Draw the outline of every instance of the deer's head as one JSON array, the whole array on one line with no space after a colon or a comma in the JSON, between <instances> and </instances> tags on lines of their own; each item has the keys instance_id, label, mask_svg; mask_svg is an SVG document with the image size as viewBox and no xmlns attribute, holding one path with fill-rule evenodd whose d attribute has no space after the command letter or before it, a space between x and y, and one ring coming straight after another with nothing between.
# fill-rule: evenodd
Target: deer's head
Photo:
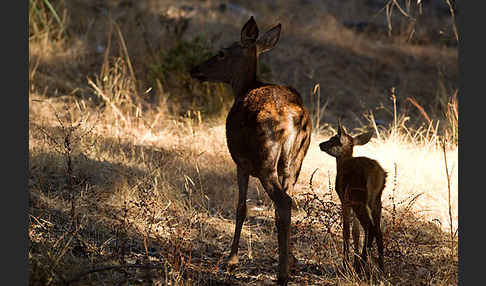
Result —
<instances>
[{"instance_id":1,"label":"deer's head","mask_svg":"<svg viewBox=\"0 0 486 286\"><path fill-rule=\"evenodd\" d=\"M259 38L259 30L253 16L252 16L242 28L240 41L234 43L228 47L220 49L217 54L206 61L195 67L191 71L191 76L202 81L222 82L231 84L235 81L242 80L243 77L252 77L248 80L255 80L256 76L257 58L259 54L271 50L277 43L280 37L281 23L275 26Z\"/></svg>"},{"instance_id":2,"label":"deer's head","mask_svg":"<svg viewBox=\"0 0 486 286\"><path fill-rule=\"evenodd\" d=\"M372 136L373 131L366 132L353 137L347 134L340 122L338 124L338 130L336 135L332 137L327 141L320 143L319 146L321 150L336 158L340 159L352 157L353 151L354 146L359 145L363 145L369 142Z\"/></svg>"}]
</instances>

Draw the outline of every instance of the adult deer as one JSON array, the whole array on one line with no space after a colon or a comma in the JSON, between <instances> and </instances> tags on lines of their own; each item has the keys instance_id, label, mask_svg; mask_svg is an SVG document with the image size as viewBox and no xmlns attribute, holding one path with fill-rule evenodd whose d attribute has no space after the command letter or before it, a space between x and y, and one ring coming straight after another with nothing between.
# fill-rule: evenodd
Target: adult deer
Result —
<instances>
[{"instance_id":1,"label":"adult deer","mask_svg":"<svg viewBox=\"0 0 486 286\"><path fill-rule=\"evenodd\" d=\"M226 139L230 154L237 166L238 200L234 236L228 261L228 266L235 266L238 262L238 247L241 231L247 212L246 204L249 175L257 177L275 205L275 219L278 236L279 264L278 269L278 284L286 285L289 278L289 256L293 257L289 250L289 244L292 198L287 194L292 192L300 172L302 163L309 146L311 134L311 122L300 95L294 88L262 82L257 79L257 62L259 54L271 50L277 43L280 37L281 25L277 25L258 38L259 30L252 16L242 28L240 41L220 50L216 55L191 70L191 76L202 81L223 82L231 85L234 97L234 102L226 120Z\"/></svg>"},{"instance_id":2,"label":"adult deer","mask_svg":"<svg viewBox=\"0 0 486 286\"><path fill-rule=\"evenodd\" d=\"M366 157L353 157L353 150L354 146L367 144L372 136L373 132L363 133L354 137L347 134L339 121L337 134L328 140L319 144L321 150L336 158L337 171L335 183L335 189L338 195L342 205L343 217L343 241L344 265L347 266L349 242L351 208L355 215L353 223L353 242L356 250L358 249L360 232L357 219L365 231L365 238L361 258L355 255L354 268L359 271L360 260L366 262L368 249L371 249L373 240L376 239L379 255L379 266L382 272L384 268L383 255L383 242L382 233L380 225L382 205L381 200L382 192L384 188L387 174L377 161L371 159Z\"/></svg>"}]
</instances>

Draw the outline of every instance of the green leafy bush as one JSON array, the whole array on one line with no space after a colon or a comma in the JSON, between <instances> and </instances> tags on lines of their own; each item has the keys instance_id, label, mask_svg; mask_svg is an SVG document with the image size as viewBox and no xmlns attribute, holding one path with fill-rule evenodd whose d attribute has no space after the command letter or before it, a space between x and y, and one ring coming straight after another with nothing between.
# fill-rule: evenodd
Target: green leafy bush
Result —
<instances>
[{"instance_id":1,"label":"green leafy bush","mask_svg":"<svg viewBox=\"0 0 486 286\"><path fill-rule=\"evenodd\" d=\"M157 87L156 81L160 80L168 100L167 101L170 110L181 115L185 115L189 112L200 112L204 117L208 117L220 116L227 111L232 101L232 97L229 90L223 84L217 83L200 82L191 78L189 71L193 67L211 57L213 53L202 37L196 37L190 40L178 40L172 48L160 51L159 56L159 60L151 65L149 77Z\"/></svg>"},{"instance_id":2,"label":"green leafy bush","mask_svg":"<svg viewBox=\"0 0 486 286\"><path fill-rule=\"evenodd\" d=\"M212 56L213 54L205 44L203 38L199 37L196 37L190 41L182 40L178 40L175 46L169 50L160 52L160 62L155 63L151 66L152 78L159 78L166 84L170 84L171 76L182 77L181 80L187 80L189 76L189 70L194 66Z\"/></svg>"}]
</instances>

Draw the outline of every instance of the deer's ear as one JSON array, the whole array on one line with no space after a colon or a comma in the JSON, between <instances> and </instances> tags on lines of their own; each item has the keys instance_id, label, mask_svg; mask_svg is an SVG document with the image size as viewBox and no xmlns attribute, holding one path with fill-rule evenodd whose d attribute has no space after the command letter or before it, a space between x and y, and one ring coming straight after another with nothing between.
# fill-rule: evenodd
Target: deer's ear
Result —
<instances>
[{"instance_id":1,"label":"deer's ear","mask_svg":"<svg viewBox=\"0 0 486 286\"><path fill-rule=\"evenodd\" d=\"M373 131L368 131L370 132L363 133L354 137L353 138L353 144L356 145L363 145L369 142L372 137L373 133Z\"/></svg>"},{"instance_id":2,"label":"deer's ear","mask_svg":"<svg viewBox=\"0 0 486 286\"><path fill-rule=\"evenodd\" d=\"M259 54L270 50L274 47L275 47L279 40L281 29L281 24L276 25L276 26L269 30L257 40L257 53Z\"/></svg>"},{"instance_id":3,"label":"deer's ear","mask_svg":"<svg viewBox=\"0 0 486 286\"><path fill-rule=\"evenodd\" d=\"M252 15L250 18L243 27L241 31L241 43L245 46L255 43L258 37L259 31L256 23Z\"/></svg>"}]
</instances>

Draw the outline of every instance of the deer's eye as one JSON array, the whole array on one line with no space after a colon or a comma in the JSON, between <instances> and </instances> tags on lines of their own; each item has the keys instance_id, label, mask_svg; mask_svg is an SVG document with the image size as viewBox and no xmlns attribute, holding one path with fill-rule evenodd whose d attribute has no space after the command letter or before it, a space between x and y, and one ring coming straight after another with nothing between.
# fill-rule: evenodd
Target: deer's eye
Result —
<instances>
[{"instance_id":1,"label":"deer's eye","mask_svg":"<svg viewBox=\"0 0 486 286\"><path fill-rule=\"evenodd\" d=\"M223 51L221 50L217 53L217 57L220 59L224 59L226 55L227 54Z\"/></svg>"}]
</instances>

